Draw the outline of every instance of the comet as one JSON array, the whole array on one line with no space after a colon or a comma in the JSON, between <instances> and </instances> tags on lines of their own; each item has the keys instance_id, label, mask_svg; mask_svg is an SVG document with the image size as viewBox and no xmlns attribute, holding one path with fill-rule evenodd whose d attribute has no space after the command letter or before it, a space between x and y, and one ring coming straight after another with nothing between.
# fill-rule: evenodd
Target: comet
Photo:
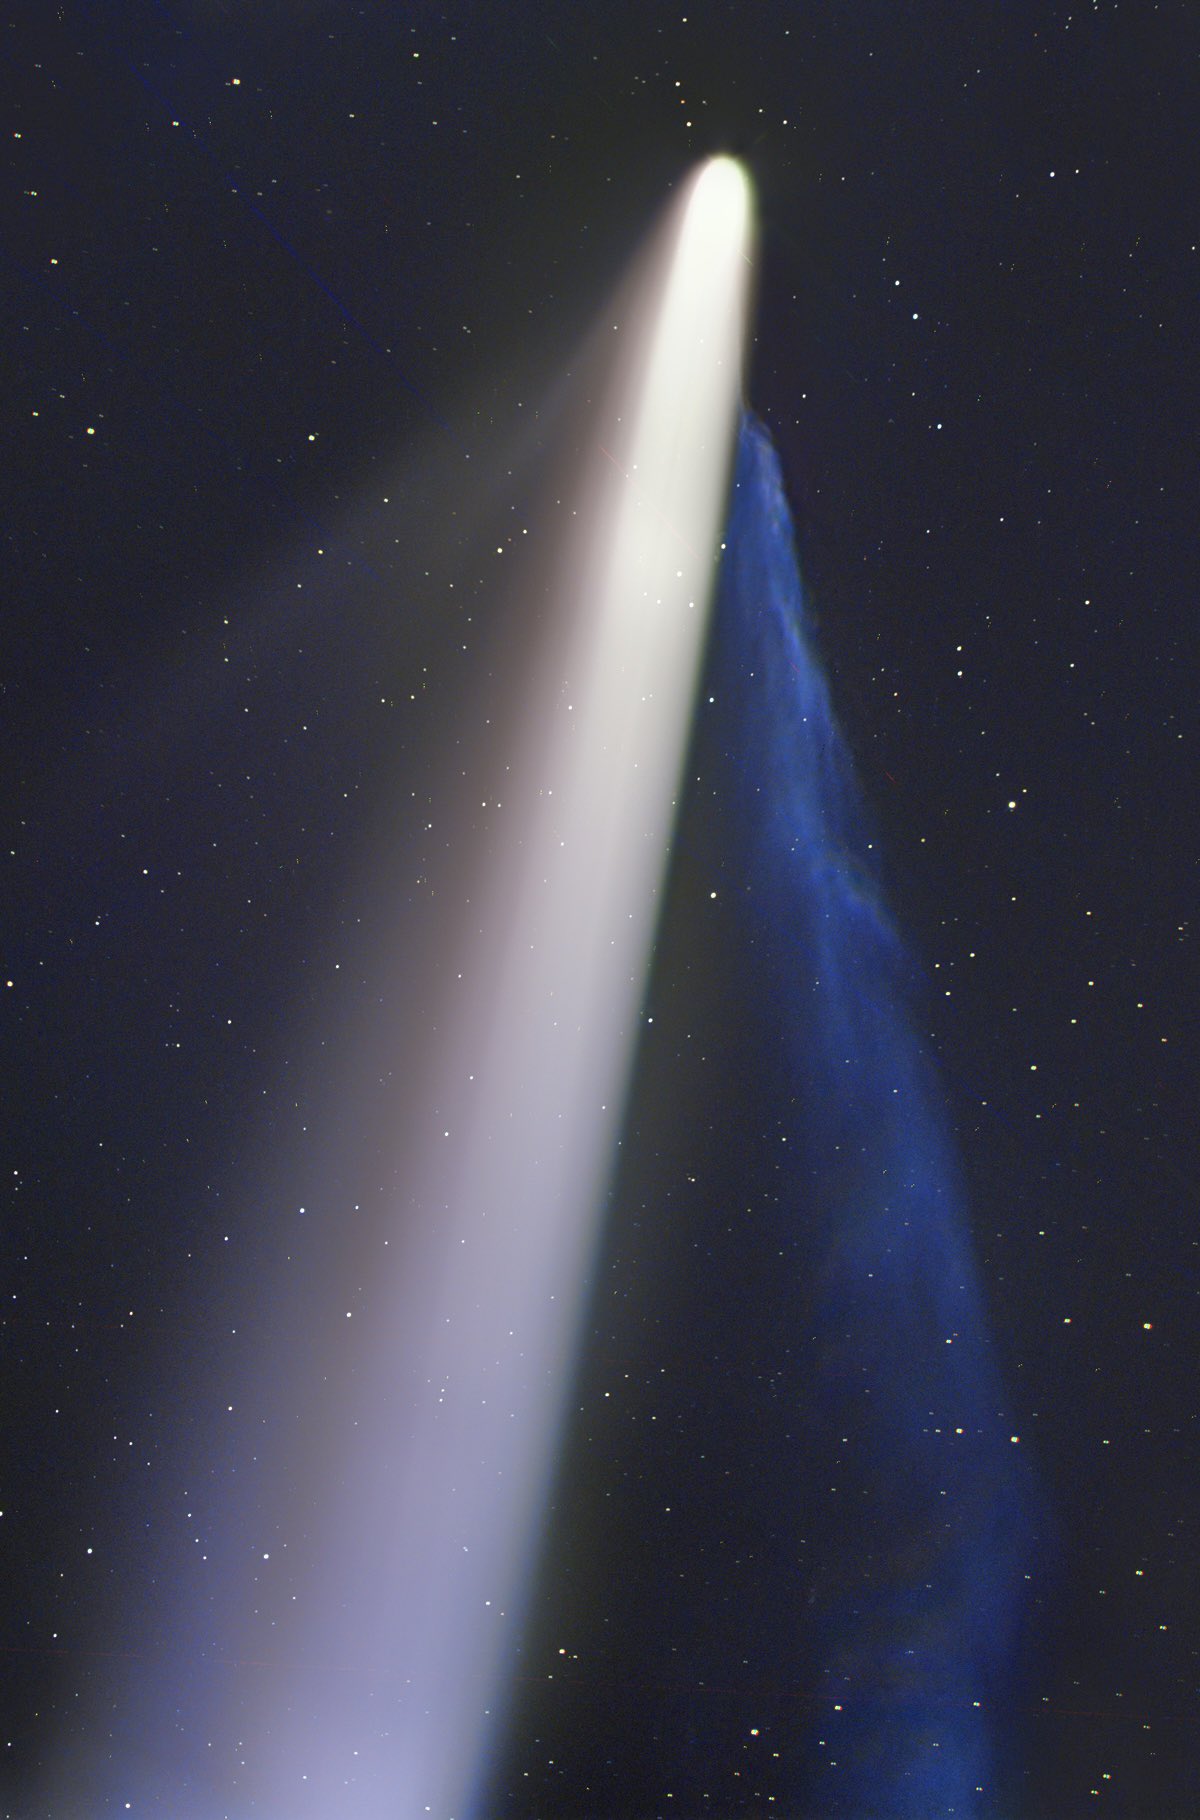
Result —
<instances>
[{"instance_id":1,"label":"comet","mask_svg":"<svg viewBox=\"0 0 1200 1820\"><path fill-rule=\"evenodd\" d=\"M179 1612L173 1650L108 1704L92 1763L78 1752L60 1785L145 1811L197 1817L249 1812L306 1820L351 1813L359 1820L472 1820L502 1732L581 1338L581 1324L631 1070L720 552L739 413L753 227L750 185L739 163L718 156L689 175L622 290L622 328L580 421L581 456L559 522L568 527L543 571L548 605L507 715L512 731L485 794L503 801L502 831L461 860L470 888L428 939L426 1015L393 1036L389 1076L397 1082L389 1245L342 1370L290 1389L294 1450L263 1487L264 1531L289 1537L286 1568L262 1567L250 1602L233 1576L202 1614ZM203 1673L181 1667L196 1634L207 1638Z\"/></svg>"}]
</instances>

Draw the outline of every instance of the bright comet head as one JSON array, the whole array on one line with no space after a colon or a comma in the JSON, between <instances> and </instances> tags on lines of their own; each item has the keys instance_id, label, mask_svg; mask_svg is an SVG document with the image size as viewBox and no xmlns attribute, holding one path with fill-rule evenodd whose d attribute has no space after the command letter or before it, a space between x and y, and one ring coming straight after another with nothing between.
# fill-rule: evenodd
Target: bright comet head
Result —
<instances>
[{"instance_id":1,"label":"bright comet head","mask_svg":"<svg viewBox=\"0 0 1200 1820\"><path fill-rule=\"evenodd\" d=\"M738 160L723 154L709 159L696 174L689 212L689 222L695 217L698 231L711 238L714 256L718 256L722 249L744 240L750 211L750 183L744 168Z\"/></svg>"}]
</instances>

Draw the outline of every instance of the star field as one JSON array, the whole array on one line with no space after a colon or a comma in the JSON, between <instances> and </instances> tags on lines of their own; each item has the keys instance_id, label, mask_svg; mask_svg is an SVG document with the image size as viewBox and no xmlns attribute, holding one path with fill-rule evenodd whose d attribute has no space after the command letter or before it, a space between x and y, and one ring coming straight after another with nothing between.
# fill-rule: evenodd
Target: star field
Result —
<instances>
[{"instance_id":1,"label":"star field","mask_svg":"<svg viewBox=\"0 0 1200 1820\"><path fill-rule=\"evenodd\" d=\"M693 160L729 149L752 171L761 211L747 395L778 444L822 656L871 815L890 912L915 960L918 1028L942 1078L1012 1438L1045 1499L1020 1647L1024 1694L994 1720L1010 1747L1009 1816L1180 1816L1196 1811L1197 1177L1194 336L1191 85L1199 29L1184 7L1122 4L741 9L597 7L227 9L197 0L69 5L7 22L4 525L9 609L0 747L6 821L5 1470L3 1812L68 1820L39 1795L63 1742L79 1736L142 1661L207 1698L270 1658L305 1593L303 1484L284 1523L268 1490L290 1443L292 1370L319 1357L326 1428L357 1420L353 1333L379 1311L394 1256L387 1135L413 1097L388 1032L433 1023L490 943L469 899L468 856L505 829L506 792L485 783L537 610L505 590L555 548L572 496L543 488L580 453L561 392L640 237ZM585 1816L607 1728L627 1739L628 1815L672 1811L702 1762L709 1813L790 1812L785 1708L803 1698L834 1764L844 1715L742 1627L789 1576L826 1598L820 1539L865 1480L852 1437L804 1457L809 1290L795 1292L795 1336L755 1331L765 1295L800 1258L778 1183L791 1130L741 1029L744 980L725 963L738 883L702 809L720 790L698 746L600 1266L497 1814ZM749 1472L777 1486L785 1437L797 1506L755 1507ZM731 1662L720 1688L686 1640L697 1613ZM236 1585L254 1650L233 1661L219 1615ZM436 978L414 964L425 932L463 932ZM378 1138L347 1162L335 1140L352 1116ZM929 1446L967 1441L939 1418Z\"/></svg>"}]
</instances>

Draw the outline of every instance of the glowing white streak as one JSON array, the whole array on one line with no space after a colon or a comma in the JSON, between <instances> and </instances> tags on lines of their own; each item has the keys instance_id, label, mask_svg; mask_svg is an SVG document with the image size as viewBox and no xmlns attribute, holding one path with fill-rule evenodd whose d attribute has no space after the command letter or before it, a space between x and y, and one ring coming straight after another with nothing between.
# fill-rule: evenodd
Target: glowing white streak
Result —
<instances>
[{"instance_id":1,"label":"glowing white streak","mask_svg":"<svg viewBox=\"0 0 1200 1820\"><path fill-rule=\"evenodd\" d=\"M401 1272L358 1368L357 1432L336 1477L342 1491L302 1612L279 1645L292 1670L251 1691L241 1712L255 1810L296 1820L351 1812L360 1820L467 1820L507 1701L507 1683L575 1359L583 1300L635 1039L716 564L739 394L750 226L748 187L738 166L716 159L697 174L674 221L667 274L625 314L619 372L585 433L590 447L557 571L548 642L526 684L522 735L503 788L506 841L471 894L484 944L451 1006L407 1053L423 1080L418 1148L400 1160Z\"/></svg>"},{"instance_id":2,"label":"glowing white streak","mask_svg":"<svg viewBox=\"0 0 1200 1820\"><path fill-rule=\"evenodd\" d=\"M552 650L528 702L527 737L504 794L512 849L478 896L491 967L430 1058L429 1144L405 1182L404 1226L417 1232L388 1329L377 1334L369 1381L394 1388L348 1478L357 1496L326 1573L337 1591L302 1654L319 1661L397 1662L384 1698L364 1703L356 1685L312 1715L298 1687L264 1719L255 1780L273 1811L328 1815L349 1799L357 1816L465 1815L500 1711L574 1358L580 1313L644 984L716 558L740 378L748 198L740 170L722 159L693 181L662 298L645 299L646 343L633 362L632 395L608 400L577 509L584 527L564 558Z\"/></svg>"}]
</instances>

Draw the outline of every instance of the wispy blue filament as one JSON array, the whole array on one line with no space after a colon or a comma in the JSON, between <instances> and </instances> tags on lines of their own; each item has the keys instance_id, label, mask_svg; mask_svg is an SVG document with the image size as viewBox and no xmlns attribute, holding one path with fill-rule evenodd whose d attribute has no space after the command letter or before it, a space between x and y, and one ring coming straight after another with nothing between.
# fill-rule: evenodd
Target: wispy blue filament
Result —
<instances>
[{"instance_id":1,"label":"wispy blue filament","mask_svg":"<svg viewBox=\"0 0 1200 1820\"><path fill-rule=\"evenodd\" d=\"M807 1600L814 1626L819 1715L797 1798L809 1814L929 1817L999 1814L1012 1654L1030 1563L1034 1502L1016 1425L999 1380L942 1086L914 1023L913 968L882 901L863 802L807 619L777 455L763 426L748 417L741 427L712 669L726 698L721 710L744 937L757 959L792 1113L794 1219L803 1233L811 1404L820 1411L838 1467L835 1484L816 1485L811 1460L796 1460L797 1524L820 1537L823 1557Z\"/></svg>"}]
</instances>

